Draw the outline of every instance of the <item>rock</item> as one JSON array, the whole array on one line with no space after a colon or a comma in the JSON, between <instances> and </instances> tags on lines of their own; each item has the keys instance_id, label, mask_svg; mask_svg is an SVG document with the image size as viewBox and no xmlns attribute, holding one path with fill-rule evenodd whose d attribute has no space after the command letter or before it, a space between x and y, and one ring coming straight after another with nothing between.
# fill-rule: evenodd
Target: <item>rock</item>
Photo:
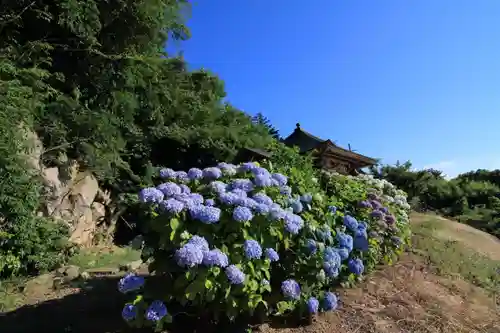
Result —
<instances>
[{"instance_id":1,"label":"rock","mask_svg":"<svg viewBox=\"0 0 500 333\"><path fill-rule=\"evenodd\" d=\"M88 280L90 278L90 274L86 271L85 271L80 274L80 278L83 280Z\"/></svg>"},{"instance_id":2,"label":"rock","mask_svg":"<svg viewBox=\"0 0 500 333\"><path fill-rule=\"evenodd\" d=\"M142 260L137 260L121 265L120 266L120 270L123 271L135 271L139 269L142 266L143 262Z\"/></svg>"},{"instance_id":3,"label":"rock","mask_svg":"<svg viewBox=\"0 0 500 333\"><path fill-rule=\"evenodd\" d=\"M65 282L63 277L55 277L53 280L52 288L55 290L57 290L63 287Z\"/></svg>"},{"instance_id":4,"label":"rock","mask_svg":"<svg viewBox=\"0 0 500 333\"><path fill-rule=\"evenodd\" d=\"M79 277L80 275L80 269L78 266L72 265L68 265L70 266L65 266L60 268L56 270L56 277L58 277L63 278L64 282L69 282Z\"/></svg>"},{"instance_id":5,"label":"rock","mask_svg":"<svg viewBox=\"0 0 500 333\"><path fill-rule=\"evenodd\" d=\"M119 269L115 268L93 268L91 269L87 269L86 272L91 276L102 276L115 275L119 273Z\"/></svg>"}]
</instances>

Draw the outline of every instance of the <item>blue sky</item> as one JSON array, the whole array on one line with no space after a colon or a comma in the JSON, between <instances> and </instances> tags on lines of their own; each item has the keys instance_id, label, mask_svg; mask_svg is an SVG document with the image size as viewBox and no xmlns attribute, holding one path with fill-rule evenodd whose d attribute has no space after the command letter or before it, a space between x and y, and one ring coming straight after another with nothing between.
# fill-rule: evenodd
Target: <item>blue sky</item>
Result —
<instances>
[{"instance_id":1,"label":"blue sky","mask_svg":"<svg viewBox=\"0 0 500 333\"><path fill-rule=\"evenodd\" d=\"M209 69L225 81L228 99L233 105L251 114L261 112L268 117L284 136L289 135L298 121L304 129L323 138L329 138L346 148L348 143L360 153L382 159L384 163L411 160L416 168L431 167L441 169L451 176L476 168L500 168L500 153L497 147L500 140L500 45L500 0L415 0L411 1L389 0L314 0L309 2L276 0L196 0L193 4L189 25L193 36L190 40L176 46L184 51L185 58L193 67Z\"/></svg>"}]
</instances>

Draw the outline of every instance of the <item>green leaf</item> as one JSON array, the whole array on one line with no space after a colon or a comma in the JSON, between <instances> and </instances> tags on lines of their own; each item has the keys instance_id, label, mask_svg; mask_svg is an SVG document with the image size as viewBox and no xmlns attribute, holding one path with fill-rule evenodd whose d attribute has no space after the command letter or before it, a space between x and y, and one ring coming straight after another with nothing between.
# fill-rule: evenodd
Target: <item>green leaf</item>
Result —
<instances>
[{"instance_id":1,"label":"green leaf","mask_svg":"<svg viewBox=\"0 0 500 333\"><path fill-rule=\"evenodd\" d=\"M291 307L289 303L285 301L281 301L277 303L277 306L278 314L283 314L287 311L291 309Z\"/></svg>"},{"instance_id":2,"label":"green leaf","mask_svg":"<svg viewBox=\"0 0 500 333\"><path fill-rule=\"evenodd\" d=\"M207 279L205 282L205 288L208 290L212 288L213 286L213 284L211 280Z\"/></svg>"}]
</instances>

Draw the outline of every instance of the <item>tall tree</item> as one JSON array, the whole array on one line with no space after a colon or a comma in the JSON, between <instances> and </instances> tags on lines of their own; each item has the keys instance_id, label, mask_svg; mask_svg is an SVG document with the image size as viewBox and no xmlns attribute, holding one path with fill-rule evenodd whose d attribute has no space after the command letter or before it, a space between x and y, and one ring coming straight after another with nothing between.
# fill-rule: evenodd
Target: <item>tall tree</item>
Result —
<instances>
[{"instance_id":1,"label":"tall tree","mask_svg":"<svg viewBox=\"0 0 500 333\"><path fill-rule=\"evenodd\" d=\"M279 140L281 139L279 132L271 123L269 119L259 112L254 116L252 118L253 123L263 126L266 128L271 136L276 139Z\"/></svg>"}]
</instances>

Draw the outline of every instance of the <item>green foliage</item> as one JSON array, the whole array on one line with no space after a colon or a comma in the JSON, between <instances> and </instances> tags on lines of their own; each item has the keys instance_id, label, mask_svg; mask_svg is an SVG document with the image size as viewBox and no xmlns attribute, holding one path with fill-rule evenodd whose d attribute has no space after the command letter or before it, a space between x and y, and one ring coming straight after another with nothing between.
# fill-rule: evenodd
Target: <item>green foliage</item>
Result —
<instances>
[{"instance_id":1,"label":"green foliage","mask_svg":"<svg viewBox=\"0 0 500 333\"><path fill-rule=\"evenodd\" d=\"M220 177L210 177L220 172L217 168L190 170L188 179L180 172L164 169L159 174L168 181L154 188L143 189L137 199L144 212L140 222L145 243L142 259L150 261L150 269L159 280L146 286L145 293L126 305L124 317L134 326L152 325L158 328L176 318L176 310L205 318L235 318L242 315L283 315L293 313L301 315L308 309L307 302L311 296L321 300L321 309L328 310L325 293L340 285L351 286L381 262L391 263L409 241L408 206L402 193L380 180L323 175L320 180L309 157L300 155L293 149L274 142L269 148L273 153L271 161L263 162L264 168L252 162L238 166L222 163ZM169 314L158 321L148 320L140 314L155 306L154 299L163 301L168 306ZM300 294L295 298L287 297L282 283L290 278L300 284ZM128 291L137 290L141 283L133 277L125 277L120 284ZM275 250L280 257L276 262L267 254L268 249ZM360 259L364 266L357 272L353 265L353 259ZM378 217L371 216L374 210L382 212ZM240 280L233 270L239 270L242 275ZM201 202L196 194L201 194L206 205ZM379 208L372 208L371 203L379 204ZM326 183L330 186L326 191L322 189ZM388 193L396 194L396 198L390 197ZM360 206L360 200L369 205ZM354 221L350 226L345 220ZM287 179L282 175L289 171ZM372 201L366 201L372 193ZM193 176L200 172L200 178Z\"/></svg>"},{"instance_id":2,"label":"green foliage","mask_svg":"<svg viewBox=\"0 0 500 333\"><path fill-rule=\"evenodd\" d=\"M279 131L271 124L270 120L265 117L262 113L257 113L252 119L253 123L264 126L268 131L271 136L277 140L280 140L281 138L279 134Z\"/></svg>"},{"instance_id":3,"label":"green foliage","mask_svg":"<svg viewBox=\"0 0 500 333\"><path fill-rule=\"evenodd\" d=\"M383 166L378 169L373 169L376 177L386 179L406 191L411 202L415 203L414 208L418 210L433 210L472 225L500 237L500 185L499 170L490 171L482 170L462 174L455 178L450 180L445 179L439 171L433 170L411 171L411 163L407 162L403 165L399 164L395 166Z\"/></svg>"}]
</instances>

